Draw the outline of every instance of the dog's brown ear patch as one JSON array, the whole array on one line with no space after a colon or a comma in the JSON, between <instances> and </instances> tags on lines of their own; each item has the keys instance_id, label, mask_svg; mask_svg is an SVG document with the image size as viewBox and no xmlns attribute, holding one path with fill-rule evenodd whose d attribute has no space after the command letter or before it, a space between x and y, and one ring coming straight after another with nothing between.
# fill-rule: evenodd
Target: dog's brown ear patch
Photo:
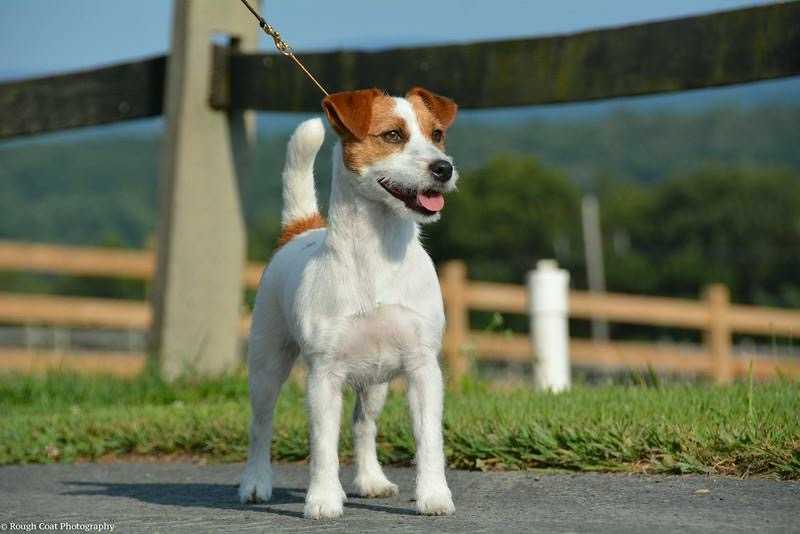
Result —
<instances>
[{"instance_id":1,"label":"dog's brown ear patch","mask_svg":"<svg viewBox=\"0 0 800 534\"><path fill-rule=\"evenodd\" d=\"M321 103L331 125L338 134L343 137L351 136L358 140L363 140L369 132L372 115L372 104L375 99L383 94L379 89L369 89L336 93L326 96Z\"/></svg>"},{"instance_id":2,"label":"dog's brown ear patch","mask_svg":"<svg viewBox=\"0 0 800 534\"><path fill-rule=\"evenodd\" d=\"M413 96L419 96L425 105L441 124L444 129L449 128L455 119L458 108L457 104L451 99L431 92L421 87L414 87L406 93L406 98Z\"/></svg>"}]
</instances>

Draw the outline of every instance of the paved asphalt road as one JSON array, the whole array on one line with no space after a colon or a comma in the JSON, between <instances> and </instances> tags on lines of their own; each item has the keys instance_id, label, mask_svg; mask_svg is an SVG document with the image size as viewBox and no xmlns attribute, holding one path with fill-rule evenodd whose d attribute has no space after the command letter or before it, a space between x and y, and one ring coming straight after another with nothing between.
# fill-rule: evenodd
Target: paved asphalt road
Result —
<instances>
[{"instance_id":1,"label":"paved asphalt road","mask_svg":"<svg viewBox=\"0 0 800 534\"><path fill-rule=\"evenodd\" d=\"M242 465L140 464L14 466L0 468L0 529L33 522L39 532L41 523L105 523L114 525L114 532L236 531L303 532L322 529L326 532L540 532L747 531L800 532L800 483L689 476L685 477L567 474L449 472L448 476L457 509L454 517L422 517L415 514L412 500L414 475L412 469L387 469L387 476L401 486L401 495L386 499L349 498L343 519L318 522L302 519L303 496L307 483L307 468L303 465L276 465L276 490L269 505L243 506L237 502L235 482L241 471ZM343 482L352 480L352 469L343 468Z\"/></svg>"}]
</instances>

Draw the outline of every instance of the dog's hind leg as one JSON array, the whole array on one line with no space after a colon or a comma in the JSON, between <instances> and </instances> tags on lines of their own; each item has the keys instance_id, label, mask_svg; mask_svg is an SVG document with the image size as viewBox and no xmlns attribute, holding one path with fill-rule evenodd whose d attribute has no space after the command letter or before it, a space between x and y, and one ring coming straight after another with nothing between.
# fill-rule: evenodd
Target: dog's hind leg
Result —
<instances>
[{"instance_id":1,"label":"dog's hind leg","mask_svg":"<svg viewBox=\"0 0 800 534\"><path fill-rule=\"evenodd\" d=\"M239 497L242 503L251 502L267 502L272 496L272 476L270 460L273 416L276 402L282 386L288 375L297 356L297 350L286 345L284 336L274 330L270 332L260 332L251 336L248 353L249 367L249 394L252 410L252 414L248 460L239 486ZM260 319L259 314L254 314L254 320Z\"/></svg>"},{"instance_id":2,"label":"dog's hind leg","mask_svg":"<svg viewBox=\"0 0 800 534\"><path fill-rule=\"evenodd\" d=\"M356 476L354 482L358 494L364 497L386 497L398 494L398 486L389 481L384 474L378 461L376 451L377 419L386 399L388 388L388 383L362 387L357 390L358 396L353 415L353 430L356 468Z\"/></svg>"}]
</instances>

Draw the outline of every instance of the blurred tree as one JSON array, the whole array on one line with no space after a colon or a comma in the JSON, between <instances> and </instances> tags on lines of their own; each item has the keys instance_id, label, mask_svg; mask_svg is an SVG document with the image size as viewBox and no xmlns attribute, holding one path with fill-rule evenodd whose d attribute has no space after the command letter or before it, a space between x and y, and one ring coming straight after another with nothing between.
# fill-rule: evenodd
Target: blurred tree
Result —
<instances>
[{"instance_id":1,"label":"blurred tree","mask_svg":"<svg viewBox=\"0 0 800 534\"><path fill-rule=\"evenodd\" d=\"M596 191L601 200L601 221L605 237L607 284L612 291L696 297L707 282L720 281L730 283L736 301L800 307L800 226L798 126L800 106L787 104L698 111L690 113L619 113L552 120L482 119L465 113L449 134L448 145L463 173L458 192L448 196L442 222L422 228L426 244L437 262L454 257L467 260L473 278L519 283L538 258L554 257L571 271L573 287L585 287L580 228L578 184ZM100 243L142 248L154 232L159 138L152 133L117 135L105 129L103 135L0 144L0 239L96 245ZM241 178L241 191L249 229L248 250L251 259L267 260L271 254L278 230L281 199L281 170L293 116L281 124L273 123L255 151L251 172ZM0 290L51 291L126 297L144 293L144 288L104 280L102 286L80 282L64 284L60 278L23 273L0 273ZM330 146L335 138L330 134L316 164L318 196L324 212L330 181ZM515 152L497 157L497 146ZM541 156L535 160L522 154Z\"/></svg>"},{"instance_id":2,"label":"blurred tree","mask_svg":"<svg viewBox=\"0 0 800 534\"><path fill-rule=\"evenodd\" d=\"M280 232L280 218L278 214L271 212L265 212L259 216L253 217L248 224L247 247L248 249L247 256L249 260L265 262L269 260L275 249Z\"/></svg>"},{"instance_id":3,"label":"blurred tree","mask_svg":"<svg viewBox=\"0 0 800 534\"><path fill-rule=\"evenodd\" d=\"M609 286L611 290L697 297L705 284L720 281L730 286L734 301L800 307L800 182L795 172L765 169L730 169L715 167L671 179L647 191L638 186L625 184L605 193L603 205L606 216L607 256L609 260ZM625 250L614 244L614 237L626 233L631 245Z\"/></svg>"},{"instance_id":4,"label":"blurred tree","mask_svg":"<svg viewBox=\"0 0 800 534\"><path fill-rule=\"evenodd\" d=\"M613 291L648 294L655 294L658 290L659 274L653 267L650 257L638 245L641 240L647 240L647 235L656 224L649 218L655 198L654 188L631 182L617 181L603 176L596 189L601 201L601 223L605 244L606 283L608 291Z\"/></svg>"},{"instance_id":5,"label":"blurred tree","mask_svg":"<svg viewBox=\"0 0 800 534\"><path fill-rule=\"evenodd\" d=\"M574 271L581 270L581 253L579 227L579 190L563 173L542 166L533 157L511 154L493 158L486 166L472 172L464 172L458 183L458 192L447 196L447 204L441 222L423 228L424 240L436 263L453 258L466 259L473 278L521 283L525 273L533 267L538 259L555 257L559 262Z\"/></svg>"}]
</instances>

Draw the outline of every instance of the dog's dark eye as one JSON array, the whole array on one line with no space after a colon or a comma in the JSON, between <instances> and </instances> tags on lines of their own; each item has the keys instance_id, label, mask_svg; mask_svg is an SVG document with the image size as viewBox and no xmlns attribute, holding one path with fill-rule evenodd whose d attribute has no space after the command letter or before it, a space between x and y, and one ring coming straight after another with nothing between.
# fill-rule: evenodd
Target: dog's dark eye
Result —
<instances>
[{"instance_id":1,"label":"dog's dark eye","mask_svg":"<svg viewBox=\"0 0 800 534\"><path fill-rule=\"evenodd\" d=\"M431 135L432 140L436 143L437 143L441 142L443 138L443 134L442 130L438 129L434 129Z\"/></svg>"},{"instance_id":2,"label":"dog's dark eye","mask_svg":"<svg viewBox=\"0 0 800 534\"><path fill-rule=\"evenodd\" d=\"M385 132L380 136L384 139L383 140L389 143L400 143L404 140L401 134L398 130L392 130Z\"/></svg>"}]
</instances>

